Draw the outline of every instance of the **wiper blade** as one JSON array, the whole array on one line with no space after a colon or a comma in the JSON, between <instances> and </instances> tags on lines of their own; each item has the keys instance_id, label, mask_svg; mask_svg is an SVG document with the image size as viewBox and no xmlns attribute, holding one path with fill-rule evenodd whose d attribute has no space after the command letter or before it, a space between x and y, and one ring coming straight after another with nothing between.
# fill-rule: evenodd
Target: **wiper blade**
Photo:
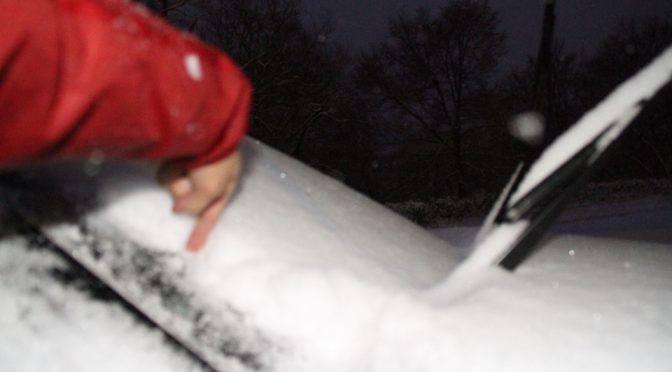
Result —
<instances>
[{"instance_id":1,"label":"wiper blade","mask_svg":"<svg viewBox=\"0 0 672 372\"><path fill-rule=\"evenodd\" d=\"M572 197L608 160L615 144L649 100L672 79L672 47L670 47L649 65L623 84L546 149L524 176L520 175L520 167L502 194L477 238L470 257L457 269L455 273L497 265L513 271L532 252L538 242Z\"/></svg>"}]
</instances>

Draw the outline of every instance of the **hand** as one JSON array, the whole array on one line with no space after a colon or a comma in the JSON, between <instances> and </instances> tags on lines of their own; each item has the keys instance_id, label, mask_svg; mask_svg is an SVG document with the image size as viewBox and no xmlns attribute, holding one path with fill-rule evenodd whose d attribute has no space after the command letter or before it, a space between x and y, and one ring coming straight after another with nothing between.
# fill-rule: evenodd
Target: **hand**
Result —
<instances>
[{"instance_id":1,"label":"hand","mask_svg":"<svg viewBox=\"0 0 672 372\"><path fill-rule=\"evenodd\" d=\"M241 169L241 153L237 150L225 158L210 164L186 171L169 166L163 167L159 172L159 180L171 193L173 200L173 211L177 213L185 213L197 216L197 222L187 242L187 250L195 252L201 249L205 243L209 234L217 222L235 190L239 180Z\"/></svg>"}]
</instances>

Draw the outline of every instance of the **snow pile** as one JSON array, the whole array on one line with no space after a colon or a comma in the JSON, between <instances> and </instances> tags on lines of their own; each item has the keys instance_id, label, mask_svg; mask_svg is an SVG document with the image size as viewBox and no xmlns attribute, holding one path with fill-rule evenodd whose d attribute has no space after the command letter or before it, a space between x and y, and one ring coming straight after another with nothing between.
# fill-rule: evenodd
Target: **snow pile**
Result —
<instances>
[{"instance_id":1,"label":"snow pile","mask_svg":"<svg viewBox=\"0 0 672 372\"><path fill-rule=\"evenodd\" d=\"M281 350L268 368L275 371L470 371L518 371L559 370L627 371L631 370L662 371L671 365L672 321L667 315L672 309L672 251L669 247L571 237L556 239L515 275L490 268L471 274L456 287L431 289L455 268L460 252L342 186L259 144L246 143L247 166L241 190L215 230L205 250L195 255L181 255L194 289L214 305L240 312L245 325L259 330ZM111 168L99 175L105 198L113 203L101 206L86 218L92 227L111 229L159 250L179 251L193 221L171 215L169 198L154 183L151 170Z\"/></svg>"},{"instance_id":2,"label":"snow pile","mask_svg":"<svg viewBox=\"0 0 672 372\"><path fill-rule=\"evenodd\" d=\"M248 164L240 192L213 233L205 250L197 255L187 254L182 246L193 224L193 219L172 215L168 194L156 185L152 168L139 165L103 164L93 178L85 172L78 176L71 164L38 171L57 194L62 193L75 203L83 199L96 199L91 210L83 213L86 229L95 233L82 235L80 228L70 222L52 224L48 229L60 243L88 241L92 235L130 241L125 250L133 250L135 243L175 257L173 267L186 272L200 296L211 299L211 305L243 314L243 319L250 328L262 330L266 339L277 341L277 347L294 357L277 360L278 370L312 370L317 364L328 370L357 370L371 343L375 329L369 329L388 302L399 294L415 292L440 281L458 262L457 254L439 239L427 234L420 228L345 187L262 145L248 142L244 148ZM97 242L97 251L111 250L113 245L103 240ZM329 342L310 342L326 332L330 333ZM135 265L132 254L127 254L129 267ZM343 357L349 351L356 353L349 357ZM133 274L133 269L122 272Z\"/></svg>"},{"instance_id":3,"label":"snow pile","mask_svg":"<svg viewBox=\"0 0 672 372\"><path fill-rule=\"evenodd\" d=\"M275 263L283 262L308 268L338 268L377 285L427 287L439 281L458 263L458 257L441 240L425 234L424 230L359 194L353 192L341 183L318 174L296 161L260 144L247 141L244 148L247 164L240 190L225 213L218 228L214 230L204 252L191 258L197 261L211 254L221 254L219 265L236 264L261 258ZM102 206L91 214L86 221L93 227L103 228L112 226L137 243L159 249L183 253L184 242L193 224L193 218L172 215L169 196L154 183L151 168L116 165L111 165L97 177L96 183L102 186L101 196Z\"/></svg>"}]
</instances>

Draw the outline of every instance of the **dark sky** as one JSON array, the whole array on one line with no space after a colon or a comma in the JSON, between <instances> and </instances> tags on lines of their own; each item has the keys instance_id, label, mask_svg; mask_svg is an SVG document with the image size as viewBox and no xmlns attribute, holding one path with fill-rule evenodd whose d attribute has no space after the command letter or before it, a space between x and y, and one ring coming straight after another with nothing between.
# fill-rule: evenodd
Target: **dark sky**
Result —
<instances>
[{"instance_id":1,"label":"dark sky","mask_svg":"<svg viewBox=\"0 0 672 372\"><path fill-rule=\"evenodd\" d=\"M640 17L665 14L672 17L672 0L557 0L556 36L564 40L567 47L572 51L591 50L608 34L610 29L624 17ZM303 0L308 20L312 18L318 19L326 15L330 15L336 26L336 39L353 47L355 51L364 49L371 43L379 42L385 38L388 19L402 11L412 11L420 5L436 8L446 1L434 0ZM490 0L491 5L499 12L504 30L508 34L507 43L508 50L507 65L511 66L525 61L529 55L536 53L543 14L544 0Z\"/></svg>"}]
</instances>

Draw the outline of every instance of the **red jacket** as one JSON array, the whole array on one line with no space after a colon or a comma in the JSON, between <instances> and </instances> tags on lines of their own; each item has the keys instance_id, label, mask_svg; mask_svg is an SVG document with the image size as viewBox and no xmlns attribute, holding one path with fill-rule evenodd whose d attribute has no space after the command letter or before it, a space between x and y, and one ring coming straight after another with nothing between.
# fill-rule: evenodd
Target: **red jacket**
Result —
<instances>
[{"instance_id":1,"label":"red jacket","mask_svg":"<svg viewBox=\"0 0 672 372\"><path fill-rule=\"evenodd\" d=\"M95 152L118 158L168 159L193 167L221 159L234 149L246 131L251 99L251 85L229 58L152 16L143 8L122 0L0 0L0 167L14 166L47 157L87 156Z\"/></svg>"}]
</instances>

